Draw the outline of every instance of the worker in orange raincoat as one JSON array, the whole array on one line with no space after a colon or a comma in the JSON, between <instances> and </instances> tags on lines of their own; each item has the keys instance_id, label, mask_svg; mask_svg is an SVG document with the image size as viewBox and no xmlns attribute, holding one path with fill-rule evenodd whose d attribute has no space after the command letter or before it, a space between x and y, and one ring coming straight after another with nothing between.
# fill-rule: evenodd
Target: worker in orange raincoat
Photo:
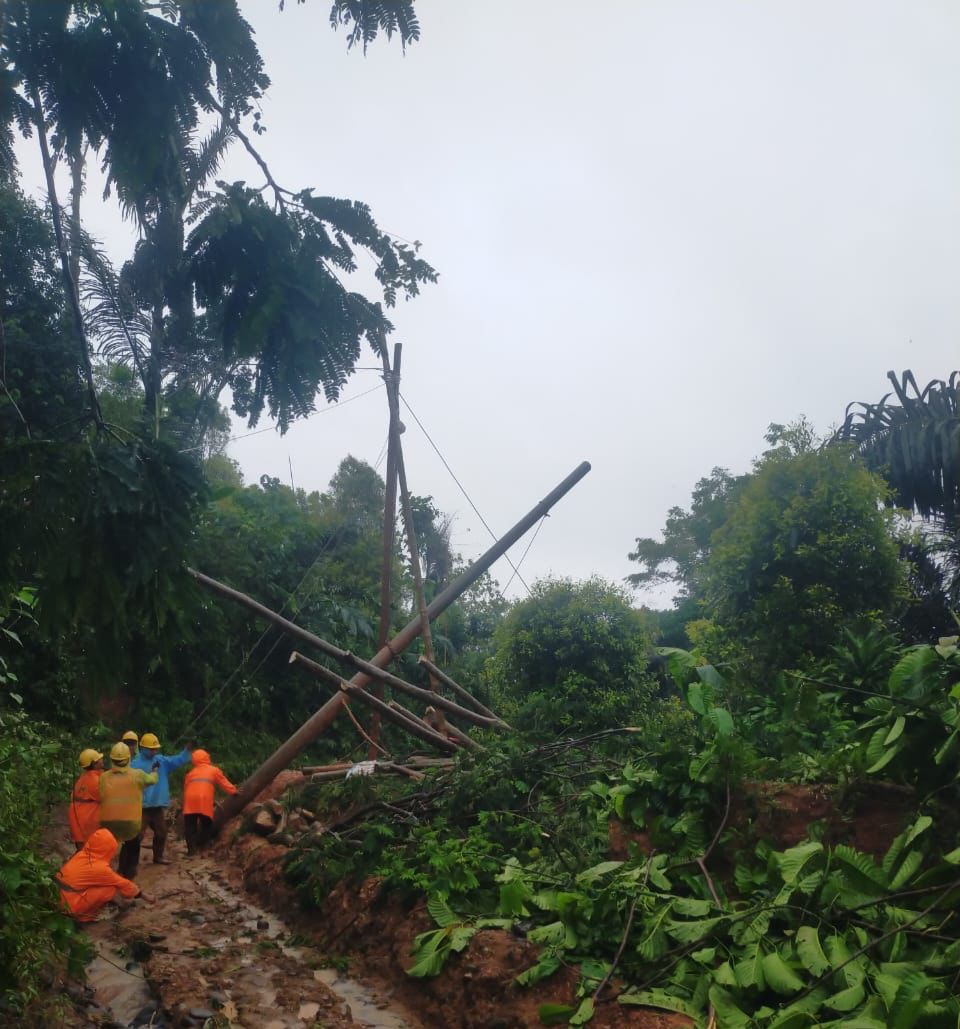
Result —
<instances>
[{"instance_id":1,"label":"worker in orange raincoat","mask_svg":"<svg viewBox=\"0 0 960 1029\"><path fill-rule=\"evenodd\" d=\"M184 833L189 854L193 854L210 840L214 811L214 796L217 785L228 794L235 794L237 789L217 766L212 765L209 753L201 748L192 752L193 766L184 779Z\"/></svg>"},{"instance_id":2,"label":"worker in orange raincoat","mask_svg":"<svg viewBox=\"0 0 960 1029\"><path fill-rule=\"evenodd\" d=\"M69 822L72 839L78 852L100 823L100 803L99 782L103 767L103 755L92 748L82 750L78 760L82 770L74 785L69 810Z\"/></svg>"},{"instance_id":3,"label":"worker in orange raincoat","mask_svg":"<svg viewBox=\"0 0 960 1029\"><path fill-rule=\"evenodd\" d=\"M132 899L139 896L149 903L154 903L154 898L143 893L135 883L121 876L111 868L110 862L118 849L118 842L109 830L102 828L95 830L80 850L64 864L57 875L62 903L78 922L92 922L103 906L118 897Z\"/></svg>"},{"instance_id":4,"label":"worker in orange raincoat","mask_svg":"<svg viewBox=\"0 0 960 1029\"><path fill-rule=\"evenodd\" d=\"M139 837L142 826L142 800L144 788L158 782L157 766L149 773L130 767L130 751L127 744L121 742L114 745L110 753L112 767L101 774L100 781L100 825L108 829L121 844L118 866L120 875L126 878L132 878L136 875L139 853Z\"/></svg>"}]
</instances>

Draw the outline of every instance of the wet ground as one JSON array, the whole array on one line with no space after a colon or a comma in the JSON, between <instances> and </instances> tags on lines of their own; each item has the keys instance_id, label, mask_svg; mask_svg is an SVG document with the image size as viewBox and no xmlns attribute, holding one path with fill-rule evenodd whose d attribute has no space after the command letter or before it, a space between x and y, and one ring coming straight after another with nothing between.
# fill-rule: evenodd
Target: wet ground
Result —
<instances>
[{"instance_id":1,"label":"wet ground","mask_svg":"<svg viewBox=\"0 0 960 1029\"><path fill-rule=\"evenodd\" d=\"M402 1009L387 987L367 986L329 965L325 956L291 932L282 920L258 907L242 890L232 884L213 856L188 857L180 841L168 842L169 865L153 865L147 848L136 881L158 900L152 906L139 900L124 910L108 907L105 914L87 930L98 955L88 968L89 1005L79 1013L74 1026L203 1026L207 1029L225 1029L229 1026L269 1029L424 1029L423 1024Z\"/></svg>"}]
</instances>

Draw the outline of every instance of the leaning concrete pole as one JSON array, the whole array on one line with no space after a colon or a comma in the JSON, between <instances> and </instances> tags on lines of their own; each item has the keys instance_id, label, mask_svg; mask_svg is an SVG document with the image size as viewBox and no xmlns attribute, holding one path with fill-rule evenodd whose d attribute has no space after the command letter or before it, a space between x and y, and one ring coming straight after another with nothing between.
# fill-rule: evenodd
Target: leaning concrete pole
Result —
<instances>
[{"instance_id":1,"label":"leaning concrete pole","mask_svg":"<svg viewBox=\"0 0 960 1029\"><path fill-rule=\"evenodd\" d=\"M227 797L215 818L215 826L218 830L227 820L239 812L283 770L287 768L296 756L319 737L334 721L346 701L346 693L340 692L330 699L312 716L240 786L237 794ZM590 462L583 462L487 551L433 599L427 609L428 617L433 620L454 602L520 538L590 471ZM419 614L371 658L371 664L384 668L421 634L421 622ZM349 682L364 689L372 680L368 675L358 672Z\"/></svg>"}]
</instances>

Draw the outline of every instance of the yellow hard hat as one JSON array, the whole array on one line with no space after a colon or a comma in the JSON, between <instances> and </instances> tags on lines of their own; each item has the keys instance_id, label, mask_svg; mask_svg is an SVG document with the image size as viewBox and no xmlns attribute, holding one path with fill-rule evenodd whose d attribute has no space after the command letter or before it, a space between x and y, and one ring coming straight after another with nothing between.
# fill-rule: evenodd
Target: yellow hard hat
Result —
<instances>
[{"instance_id":1,"label":"yellow hard hat","mask_svg":"<svg viewBox=\"0 0 960 1029\"><path fill-rule=\"evenodd\" d=\"M128 730L122 735L121 740L125 741L129 740L135 743L139 740L136 732L132 730Z\"/></svg>"},{"instance_id":2,"label":"yellow hard hat","mask_svg":"<svg viewBox=\"0 0 960 1029\"><path fill-rule=\"evenodd\" d=\"M140 740L140 746L144 748L153 749L160 749L160 742L157 736L152 733L144 733Z\"/></svg>"},{"instance_id":3,"label":"yellow hard hat","mask_svg":"<svg viewBox=\"0 0 960 1029\"><path fill-rule=\"evenodd\" d=\"M113 745L110 754L111 761L115 763L128 763L131 757L129 748L124 742L120 742Z\"/></svg>"},{"instance_id":4,"label":"yellow hard hat","mask_svg":"<svg viewBox=\"0 0 960 1029\"><path fill-rule=\"evenodd\" d=\"M86 748L80 753L79 762L81 768L88 768L97 761L103 759L103 754L92 748Z\"/></svg>"}]
</instances>

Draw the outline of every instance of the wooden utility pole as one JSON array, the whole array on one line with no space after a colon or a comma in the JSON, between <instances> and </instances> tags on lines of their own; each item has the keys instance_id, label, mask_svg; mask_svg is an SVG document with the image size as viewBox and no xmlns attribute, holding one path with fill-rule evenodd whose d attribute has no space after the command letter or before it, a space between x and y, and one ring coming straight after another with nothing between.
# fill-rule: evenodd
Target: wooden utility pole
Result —
<instances>
[{"instance_id":1,"label":"wooden utility pole","mask_svg":"<svg viewBox=\"0 0 960 1029\"><path fill-rule=\"evenodd\" d=\"M345 694L339 691L309 719L242 784L237 794L227 797L214 819L217 828L240 811L308 746L316 740L334 721L345 701ZM452 604L520 538L590 471L590 462L583 462L536 505L510 530L433 599L427 609L428 619L435 618ZM371 659L372 664L382 669L419 636L421 629L420 616L410 622ZM224 593L223 585L196 572L197 581L219 593ZM364 688L371 682L370 676L360 672L352 677L351 684ZM318 638L296 626L299 636L312 643ZM274 612L269 613L276 625L285 620Z\"/></svg>"},{"instance_id":2,"label":"wooden utility pole","mask_svg":"<svg viewBox=\"0 0 960 1029\"><path fill-rule=\"evenodd\" d=\"M387 354L385 337L381 334L381 353L384 370L383 376L388 397L389 419L385 481L385 498L383 532L383 561L381 578L378 649L386 647L389 636L391 609L391 584L396 514L397 466L397 443L400 431L394 425L394 406L390 399L396 382L398 388L403 344L397 342L394 347L393 366L391 370ZM378 710L373 712L370 734L372 741L368 754L370 760L376 759L376 746L380 741L381 716ZM374 685L375 694L379 700L384 700L384 689L381 682Z\"/></svg>"}]
</instances>

